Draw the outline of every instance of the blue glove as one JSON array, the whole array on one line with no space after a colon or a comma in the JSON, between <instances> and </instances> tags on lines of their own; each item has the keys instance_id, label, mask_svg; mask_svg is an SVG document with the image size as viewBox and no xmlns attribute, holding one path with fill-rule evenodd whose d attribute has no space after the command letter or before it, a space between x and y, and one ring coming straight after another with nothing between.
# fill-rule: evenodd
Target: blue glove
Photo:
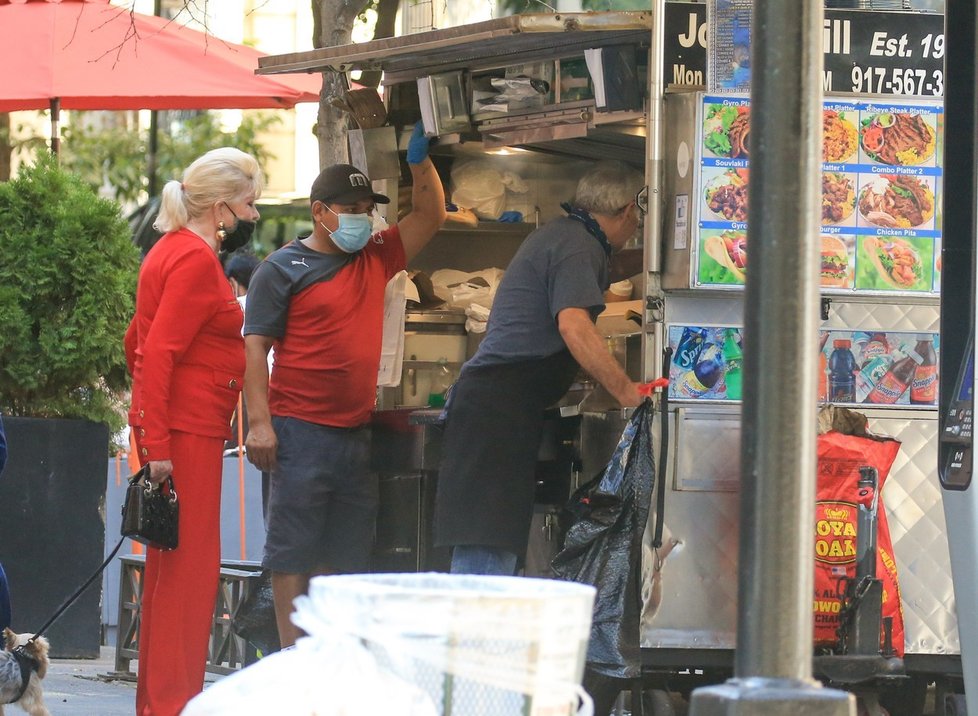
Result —
<instances>
[{"instance_id":1,"label":"blue glove","mask_svg":"<svg viewBox=\"0 0 978 716\"><path fill-rule=\"evenodd\" d=\"M429 138L425 136L423 122L419 120L415 125L408 144L407 153L407 160L408 164L420 164L428 157L429 143Z\"/></svg>"},{"instance_id":2,"label":"blue glove","mask_svg":"<svg viewBox=\"0 0 978 716\"><path fill-rule=\"evenodd\" d=\"M519 223L523 221L523 216L521 212L515 211L506 211L501 214L498 219L499 222L508 223Z\"/></svg>"}]
</instances>

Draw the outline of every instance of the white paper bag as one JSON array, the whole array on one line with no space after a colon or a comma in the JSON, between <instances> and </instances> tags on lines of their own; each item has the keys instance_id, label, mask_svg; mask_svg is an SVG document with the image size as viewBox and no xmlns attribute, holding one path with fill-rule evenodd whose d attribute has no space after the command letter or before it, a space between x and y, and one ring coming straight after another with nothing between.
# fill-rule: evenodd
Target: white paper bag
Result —
<instances>
[{"instance_id":1,"label":"white paper bag","mask_svg":"<svg viewBox=\"0 0 978 716\"><path fill-rule=\"evenodd\" d=\"M395 387L400 384L403 360L406 299L407 272L402 270L393 276L387 285L385 292L385 303L381 357L377 385L381 387Z\"/></svg>"}]
</instances>

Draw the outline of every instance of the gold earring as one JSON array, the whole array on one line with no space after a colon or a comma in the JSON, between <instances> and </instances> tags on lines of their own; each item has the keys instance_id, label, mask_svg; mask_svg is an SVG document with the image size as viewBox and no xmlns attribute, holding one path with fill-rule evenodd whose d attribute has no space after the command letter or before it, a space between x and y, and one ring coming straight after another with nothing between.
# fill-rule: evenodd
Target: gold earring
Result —
<instances>
[{"instance_id":1,"label":"gold earring","mask_svg":"<svg viewBox=\"0 0 978 716\"><path fill-rule=\"evenodd\" d=\"M219 221L218 225L217 238L222 244L226 238L227 234L225 229L225 225L223 221Z\"/></svg>"}]
</instances>

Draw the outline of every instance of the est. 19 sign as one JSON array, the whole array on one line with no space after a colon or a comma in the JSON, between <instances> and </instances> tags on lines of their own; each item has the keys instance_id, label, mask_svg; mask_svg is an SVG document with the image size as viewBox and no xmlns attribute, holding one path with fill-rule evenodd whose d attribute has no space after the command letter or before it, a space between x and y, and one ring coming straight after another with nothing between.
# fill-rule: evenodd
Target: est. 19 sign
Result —
<instances>
[{"instance_id":1,"label":"est. 19 sign","mask_svg":"<svg viewBox=\"0 0 978 716\"><path fill-rule=\"evenodd\" d=\"M931 97L944 96L944 19L942 15L931 13L826 9L823 27L823 90L825 94L870 94ZM705 85L706 55L705 6L684 2L666 2L664 82L675 87Z\"/></svg>"},{"instance_id":2,"label":"est. 19 sign","mask_svg":"<svg viewBox=\"0 0 978 716\"><path fill-rule=\"evenodd\" d=\"M847 11L832 19L826 19L823 42L825 53L823 89L827 93L888 94L907 96L942 96L944 89L944 37L943 16L934 14L900 13L874 13L863 11Z\"/></svg>"}]
</instances>

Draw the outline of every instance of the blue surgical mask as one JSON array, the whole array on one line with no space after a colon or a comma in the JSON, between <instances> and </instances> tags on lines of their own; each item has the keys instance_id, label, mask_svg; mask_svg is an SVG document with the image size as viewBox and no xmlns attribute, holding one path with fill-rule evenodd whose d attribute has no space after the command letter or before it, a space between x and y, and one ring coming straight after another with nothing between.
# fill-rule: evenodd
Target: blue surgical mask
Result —
<instances>
[{"instance_id":1,"label":"blue surgical mask","mask_svg":"<svg viewBox=\"0 0 978 716\"><path fill-rule=\"evenodd\" d=\"M368 242L372 233L372 222L369 214L337 214L328 209L338 217L338 229L330 233L330 237L335 245L345 253L354 253L362 249ZM328 228L320 222L324 229L329 233Z\"/></svg>"}]
</instances>

